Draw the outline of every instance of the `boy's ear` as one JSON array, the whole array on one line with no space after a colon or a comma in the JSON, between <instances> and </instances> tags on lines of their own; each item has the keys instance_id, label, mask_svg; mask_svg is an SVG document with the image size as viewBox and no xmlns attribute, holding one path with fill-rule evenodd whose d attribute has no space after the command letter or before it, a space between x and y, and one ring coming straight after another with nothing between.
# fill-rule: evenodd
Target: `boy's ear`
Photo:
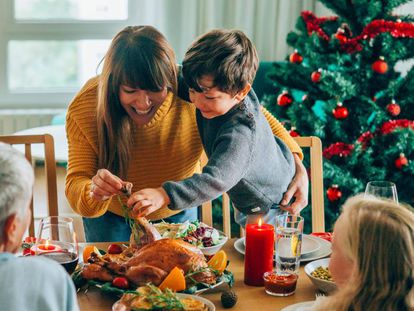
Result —
<instances>
[{"instance_id":1,"label":"boy's ear","mask_svg":"<svg viewBox=\"0 0 414 311\"><path fill-rule=\"evenodd\" d=\"M235 95L235 99L239 102L241 102L247 95L251 89L251 84L248 83L244 88Z\"/></svg>"}]
</instances>

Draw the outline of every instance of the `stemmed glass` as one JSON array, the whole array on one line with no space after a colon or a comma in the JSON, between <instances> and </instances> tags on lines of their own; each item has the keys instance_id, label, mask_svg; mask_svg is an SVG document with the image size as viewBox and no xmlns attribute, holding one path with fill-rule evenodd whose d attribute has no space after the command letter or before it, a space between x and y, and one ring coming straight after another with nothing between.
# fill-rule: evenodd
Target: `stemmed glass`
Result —
<instances>
[{"instance_id":1,"label":"stemmed glass","mask_svg":"<svg viewBox=\"0 0 414 311\"><path fill-rule=\"evenodd\" d=\"M365 198L370 197L375 197L392 200L393 201L397 203L398 203L398 198L396 186L393 182L385 181L371 181L369 182L368 182L366 187L364 196Z\"/></svg>"},{"instance_id":2,"label":"stemmed glass","mask_svg":"<svg viewBox=\"0 0 414 311\"><path fill-rule=\"evenodd\" d=\"M55 216L49 216L41 219L39 227L38 237L34 249L35 255L45 256L58 262L64 267L69 274L73 274L78 262L78 246L76 236L73 225L73 219L69 217Z\"/></svg>"}]
</instances>

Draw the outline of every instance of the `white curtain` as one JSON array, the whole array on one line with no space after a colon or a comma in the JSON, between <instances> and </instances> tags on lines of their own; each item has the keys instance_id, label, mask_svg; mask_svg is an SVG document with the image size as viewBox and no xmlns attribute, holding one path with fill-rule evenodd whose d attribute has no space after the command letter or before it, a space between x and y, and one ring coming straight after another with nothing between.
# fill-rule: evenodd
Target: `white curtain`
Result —
<instances>
[{"instance_id":1,"label":"white curtain","mask_svg":"<svg viewBox=\"0 0 414 311\"><path fill-rule=\"evenodd\" d=\"M254 43L258 51L260 60L265 61L282 60L289 51L286 42L286 37L289 31L293 30L298 17L303 10L313 10L317 15L323 6L317 5L315 0L130 0L133 4L132 9L139 13L135 24L147 24L155 26L165 35L176 51L178 61L181 61L187 48L196 37L212 29L217 28L239 29L245 32Z\"/></svg>"}]
</instances>

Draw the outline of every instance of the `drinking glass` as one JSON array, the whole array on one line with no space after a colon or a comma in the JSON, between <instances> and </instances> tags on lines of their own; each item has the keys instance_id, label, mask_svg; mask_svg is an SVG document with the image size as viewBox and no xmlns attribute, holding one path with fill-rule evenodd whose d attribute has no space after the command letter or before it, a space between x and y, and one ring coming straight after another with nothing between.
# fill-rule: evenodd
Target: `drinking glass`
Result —
<instances>
[{"instance_id":1,"label":"drinking glass","mask_svg":"<svg viewBox=\"0 0 414 311\"><path fill-rule=\"evenodd\" d=\"M34 251L35 255L44 256L60 263L66 270L70 274L72 274L76 267L78 262L78 246L76 236L73 225L73 219L69 217L55 216L41 218L37 240L37 241L34 247Z\"/></svg>"},{"instance_id":2,"label":"drinking glass","mask_svg":"<svg viewBox=\"0 0 414 311\"><path fill-rule=\"evenodd\" d=\"M298 274L299 270L303 229L304 221L303 217L295 215L285 214L276 217L276 273L293 273Z\"/></svg>"},{"instance_id":3,"label":"drinking glass","mask_svg":"<svg viewBox=\"0 0 414 311\"><path fill-rule=\"evenodd\" d=\"M304 219L300 216L287 214L283 214L276 217L276 244L276 268L272 271L268 271L263 275L265 288L266 293L276 296L288 296L294 294L297 282L300 263L301 249L303 231Z\"/></svg>"},{"instance_id":4,"label":"drinking glass","mask_svg":"<svg viewBox=\"0 0 414 311\"><path fill-rule=\"evenodd\" d=\"M375 197L392 200L397 203L398 203L398 198L396 186L393 182L385 181L372 181L368 182L366 187L364 197L367 198L371 197Z\"/></svg>"}]
</instances>

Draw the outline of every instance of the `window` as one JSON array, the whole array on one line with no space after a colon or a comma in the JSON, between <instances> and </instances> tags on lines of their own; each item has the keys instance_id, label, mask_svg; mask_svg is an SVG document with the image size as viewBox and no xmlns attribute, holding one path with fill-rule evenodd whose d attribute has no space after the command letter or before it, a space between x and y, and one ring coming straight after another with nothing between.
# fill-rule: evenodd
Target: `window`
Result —
<instances>
[{"instance_id":1,"label":"window","mask_svg":"<svg viewBox=\"0 0 414 311\"><path fill-rule=\"evenodd\" d=\"M22 108L26 107L49 108L65 108L73 96L88 79L100 71L99 64L109 46L111 38L121 29L127 25L134 24L130 12L138 12L137 7L139 1L116 0L2 0L0 4L0 108Z\"/></svg>"}]
</instances>

